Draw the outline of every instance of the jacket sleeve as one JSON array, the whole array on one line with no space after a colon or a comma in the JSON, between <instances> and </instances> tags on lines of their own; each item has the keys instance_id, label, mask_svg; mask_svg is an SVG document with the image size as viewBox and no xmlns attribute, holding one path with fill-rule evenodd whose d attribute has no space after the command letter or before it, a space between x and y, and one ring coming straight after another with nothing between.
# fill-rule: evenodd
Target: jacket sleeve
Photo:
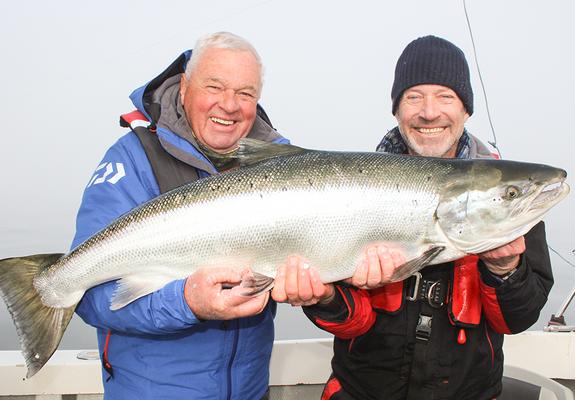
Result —
<instances>
[{"instance_id":1,"label":"jacket sleeve","mask_svg":"<svg viewBox=\"0 0 575 400\"><path fill-rule=\"evenodd\" d=\"M115 219L140 204L159 194L159 190L145 154L136 136L132 133L125 136L109 149L85 189L76 222L76 233L72 246L75 247L106 226ZM143 297L116 311L110 311L110 302L116 288L116 282L112 281L94 287L86 291L75 312L87 323L99 328L130 334L165 334L182 330L198 323L198 319L192 313L183 297L184 279L170 283L161 289Z\"/></svg>"},{"instance_id":2,"label":"jacket sleeve","mask_svg":"<svg viewBox=\"0 0 575 400\"><path fill-rule=\"evenodd\" d=\"M526 250L521 257L517 271L504 281L494 277L483 263L479 261L479 267L481 275L481 299L485 315L491 327L499 333L519 333L531 327L537 320L541 311L545 304L553 284L553 278L548 248L546 240L544 223L539 221L525 236Z\"/></svg>"},{"instance_id":3,"label":"jacket sleeve","mask_svg":"<svg viewBox=\"0 0 575 400\"><path fill-rule=\"evenodd\" d=\"M364 334L373 326L376 316L371 304L369 293L365 290L353 288L346 285L335 284L336 291L335 297L329 304L323 305L318 304L311 306L302 307L305 314L315 325L324 330L333 334L337 337L343 339L350 339Z\"/></svg>"}]
</instances>

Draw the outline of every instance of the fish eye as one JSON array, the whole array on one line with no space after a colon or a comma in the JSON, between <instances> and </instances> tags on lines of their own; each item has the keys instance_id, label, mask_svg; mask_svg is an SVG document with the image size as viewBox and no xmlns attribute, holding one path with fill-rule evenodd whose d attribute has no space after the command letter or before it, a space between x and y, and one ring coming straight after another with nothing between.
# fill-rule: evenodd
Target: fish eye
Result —
<instances>
[{"instance_id":1,"label":"fish eye","mask_svg":"<svg viewBox=\"0 0 575 400\"><path fill-rule=\"evenodd\" d=\"M511 200L516 198L520 195L520 191L518 187L514 186L509 186L506 188L505 197L506 198Z\"/></svg>"}]
</instances>

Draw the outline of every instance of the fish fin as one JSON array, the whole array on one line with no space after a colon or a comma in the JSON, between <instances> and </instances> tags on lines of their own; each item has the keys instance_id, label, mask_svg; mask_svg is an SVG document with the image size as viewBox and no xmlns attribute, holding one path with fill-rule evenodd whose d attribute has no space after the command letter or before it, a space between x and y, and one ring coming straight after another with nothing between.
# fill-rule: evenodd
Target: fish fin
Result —
<instances>
[{"instance_id":1,"label":"fish fin","mask_svg":"<svg viewBox=\"0 0 575 400\"><path fill-rule=\"evenodd\" d=\"M28 371L26 377L30 378L40 370L56 350L67 327L73 315L76 305L66 308L55 308L46 306L42 303L40 295L36 290L33 284L34 279L37 275L57 261L64 254L39 254L25 257L19 257L0 260L0 294L5 302L10 313L17 331L22 351Z\"/></svg>"},{"instance_id":2,"label":"fish fin","mask_svg":"<svg viewBox=\"0 0 575 400\"><path fill-rule=\"evenodd\" d=\"M117 310L140 298L157 290L163 287L168 283L179 278L177 277L160 273L147 273L145 274L136 274L123 277L118 281L116 289L111 300L110 310Z\"/></svg>"},{"instance_id":3,"label":"fish fin","mask_svg":"<svg viewBox=\"0 0 575 400\"><path fill-rule=\"evenodd\" d=\"M237 153L237 157L239 158L240 166L249 166L275 157L301 153L307 151L306 149L289 144L272 143L248 138L244 138L239 141L239 147Z\"/></svg>"},{"instance_id":4,"label":"fish fin","mask_svg":"<svg viewBox=\"0 0 575 400\"><path fill-rule=\"evenodd\" d=\"M274 279L262 274L254 272L248 276L244 276L240 284L242 288L247 289L240 295L247 297L254 297L264 292L273 288L274 283Z\"/></svg>"},{"instance_id":5,"label":"fish fin","mask_svg":"<svg viewBox=\"0 0 575 400\"><path fill-rule=\"evenodd\" d=\"M407 278L427 265L444 250L445 250L445 246L434 246L423 252L421 256L411 260L400 266L397 269L394 273L391 279L394 283L395 282L403 280Z\"/></svg>"}]
</instances>

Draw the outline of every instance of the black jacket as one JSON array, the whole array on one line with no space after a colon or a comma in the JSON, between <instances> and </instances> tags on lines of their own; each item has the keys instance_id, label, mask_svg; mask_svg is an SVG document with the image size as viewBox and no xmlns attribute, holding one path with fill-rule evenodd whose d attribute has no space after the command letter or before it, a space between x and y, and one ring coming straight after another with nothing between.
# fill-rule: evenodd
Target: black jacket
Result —
<instances>
[{"instance_id":1,"label":"black jacket","mask_svg":"<svg viewBox=\"0 0 575 400\"><path fill-rule=\"evenodd\" d=\"M536 322L553 283L544 225L541 221L526 236L526 248L517 271L503 282L495 278L478 259L465 267L472 273L462 279L454 277L460 267L457 262L426 267L422 271L420 290L425 280L428 286L420 291L435 294L435 299L406 300L406 296L413 295L414 279L385 288L369 291L337 284L336 299L327 306L304 307L305 313L317 326L334 334L333 374L325 389L322 399L343 400L383 399L387 400L412 399L436 399L473 400L492 399L500 394L503 369L503 333L520 333ZM442 283L430 288L436 280Z\"/></svg>"}]
</instances>

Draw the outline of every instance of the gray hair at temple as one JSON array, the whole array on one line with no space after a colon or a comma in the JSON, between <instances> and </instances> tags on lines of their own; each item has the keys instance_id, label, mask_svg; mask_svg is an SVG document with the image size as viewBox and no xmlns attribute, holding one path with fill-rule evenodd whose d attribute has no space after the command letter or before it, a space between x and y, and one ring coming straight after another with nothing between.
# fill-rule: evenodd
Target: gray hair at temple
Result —
<instances>
[{"instance_id":1,"label":"gray hair at temple","mask_svg":"<svg viewBox=\"0 0 575 400\"><path fill-rule=\"evenodd\" d=\"M260 68L260 84L263 85L264 68L259 55L253 46L245 39L229 32L222 31L206 35L198 39L193 49L191 57L186 66L185 73L186 78L189 79L192 72L196 67L204 51L211 48L217 48L251 52L254 56Z\"/></svg>"}]
</instances>

